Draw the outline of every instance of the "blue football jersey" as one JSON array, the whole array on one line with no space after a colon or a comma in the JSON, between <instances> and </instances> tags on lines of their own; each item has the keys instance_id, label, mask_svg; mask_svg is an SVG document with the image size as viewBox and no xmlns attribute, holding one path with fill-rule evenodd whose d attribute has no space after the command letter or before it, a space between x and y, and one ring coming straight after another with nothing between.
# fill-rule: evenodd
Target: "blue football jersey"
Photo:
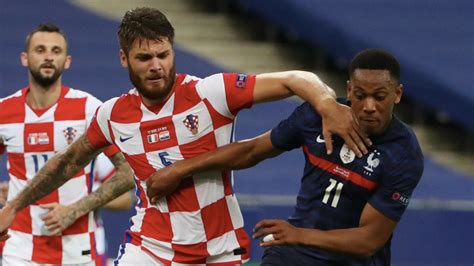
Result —
<instances>
[{"instance_id":1,"label":"blue football jersey","mask_svg":"<svg viewBox=\"0 0 474 266\"><path fill-rule=\"evenodd\" d=\"M367 203L392 220L398 222L407 207L413 191L420 180L423 170L423 155L415 135L411 129L397 118L393 118L386 131L380 136L370 136L373 144L369 149L368 154L359 159L338 136L333 136L334 151L330 156L326 154L325 141L322 134L322 125L321 116L315 112L310 104L304 102L285 120L272 130L271 139L275 148L282 150L289 150L301 147L304 153L306 162L294 212L287 220L296 227L313 228L324 230L358 227L363 208ZM383 248L370 258L366 259L360 259L335 253L307 247L293 247L309 258L328 261L334 265L390 265L390 239Z\"/></svg>"}]
</instances>

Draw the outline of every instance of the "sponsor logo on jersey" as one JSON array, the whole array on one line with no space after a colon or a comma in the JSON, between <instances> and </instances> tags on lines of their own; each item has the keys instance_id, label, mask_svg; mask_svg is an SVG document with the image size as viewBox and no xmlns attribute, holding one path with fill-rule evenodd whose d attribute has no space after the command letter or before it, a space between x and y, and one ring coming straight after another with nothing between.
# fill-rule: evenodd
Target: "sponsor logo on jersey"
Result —
<instances>
[{"instance_id":1,"label":"sponsor logo on jersey","mask_svg":"<svg viewBox=\"0 0 474 266\"><path fill-rule=\"evenodd\" d=\"M346 144L344 144L341 149L339 154L340 156L341 161L345 164L347 164L353 162L355 158L355 153L351 150L349 148Z\"/></svg>"},{"instance_id":2,"label":"sponsor logo on jersey","mask_svg":"<svg viewBox=\"0 0 474 266\"><path fill-rule=\"evenodd\" d=\"M376 167L380 164L380 160L377 158L375 158L375 156L379 156L380 154L381 153L376 150L375 150L368 156L367 161L367 165L363 168L367 171L364 171L364 173L369 175L370 176L373 172Z\"/></svg>"},{"instance_id":3,"label":"sponsor logo on jersey","mask_svg":"<svg viewBox=\"0 0 474 266\"><path fill-rule=\"evenodd\" d=\"M235 86L238 88L245 88L246 86L247 79L247 75L243 74L238 74L238 77L237 75Z\"/></svg>"},{"instance_id":4,"label":"sponsor logo on jersey","mask_svg":"<svg viewBox=\"0 0 474 266\"><path fill-rule=\"evenodd\" d=\"M72 127L67 127L67 128L63 130L63 134L66 139L68 144L71 144L74 140L76 136L77 132L77 130Z\"/></svg>"},{"instance_id":5,"label":"sponsor logo on jersey","mask_svg":"<svg viewBox=\"0 0 474 266\"><path fill-rule=\"evenodd\" d=\"M186 116L187 117L183 120L183 124L190 130L193 135L196 135L198 132L199 120L197 115L190 114Z\"/></svg>"},{"instance_id":6,"label":"sponsor logo on jersey","mask_svg":"<svg viewBox=\"0 0 474 266\"><path fill-rule=\"evenodd\" d=\"M27 138L27 143L30 145L46 145L50 142L48 134L46 132L42 132L40 133L30 133Z\"/></svg>"},{"instance_id":7,"label":"sponsor logo on jersey","mask_svg":"<svg viewBox=\"0 0 474 266\"><path fill-rule=\"evenodd\" d=\"M120 136L119 139L121 143L122 141L122 143L129 140L130 139L134 137L132 136L126 137Z\"/></svg>"},{"instance_id":8,"label":"sponsor logo on jersey","mask_svg":"<svg viewBox=\"0 0 474 266\"><path fill-rule=\"evenodd\" d=\"M393 200L398 202L402 204L403 205L407 206L409 203L409 197L405 195L398 192L394 192L391 197L392 199Z\"/></svg>"},{"instance_id":9,"label":"sponsor logo on jersey","mask_svg":"<svg viewBox=\"0 0 474 266\"><path fill-rule=\"evenodd\" d=\"M326 141L320 136L322 135L318 135L316 139L316 142L319 143L323 143Z\"/></svg>"}]
</instances>

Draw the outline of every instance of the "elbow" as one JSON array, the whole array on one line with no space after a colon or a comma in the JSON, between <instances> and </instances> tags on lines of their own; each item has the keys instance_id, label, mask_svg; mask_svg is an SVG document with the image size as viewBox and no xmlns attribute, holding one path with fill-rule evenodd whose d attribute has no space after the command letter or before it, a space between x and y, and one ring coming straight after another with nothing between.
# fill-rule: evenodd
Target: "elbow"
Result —
<instances>
[{"instance_id":1,"label":"elbow","mask_svg":"<svg viewBox=\"0 0 474 266\"><path fill-rule=\"evenodd\" d=\"M378 245L380 244L369 241L367 241L360 245L358 249L354 250L355 251L353 255L354 255L361 258L368 258L374 255L383 245Z\"/></svg>"}]
</instances>

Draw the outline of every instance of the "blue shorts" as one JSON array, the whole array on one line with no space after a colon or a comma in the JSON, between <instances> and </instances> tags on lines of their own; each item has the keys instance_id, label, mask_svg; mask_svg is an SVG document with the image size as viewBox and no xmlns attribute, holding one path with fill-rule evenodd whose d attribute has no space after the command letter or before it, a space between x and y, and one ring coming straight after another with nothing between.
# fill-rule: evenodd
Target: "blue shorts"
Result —
<instances>
[{"instance_id":1,"label":"blue shorts","mask_svg":"<svg viewBox=\"0 0 474 266\"><path fill-rule=\"evenodd\" d=\"M274 246L265 249L263 256L261 266L292 266L296 265L301 266L319 266L334 265L326 261L322 261L314 258L309 257L299 251L298 247L292 246Z\"/></svg>"}]
</instances>

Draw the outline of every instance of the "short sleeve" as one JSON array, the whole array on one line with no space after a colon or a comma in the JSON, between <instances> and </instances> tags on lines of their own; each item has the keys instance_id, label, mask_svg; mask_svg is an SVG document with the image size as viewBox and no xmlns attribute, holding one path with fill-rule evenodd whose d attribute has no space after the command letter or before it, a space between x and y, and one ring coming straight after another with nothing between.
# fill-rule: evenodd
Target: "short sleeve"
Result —
<instances>
[{"instance_id":1,"label":"short sleeve","mask_svg":"<svg viewBox=\"0 0 474 266\"><path fill-rule=\"evenodd\" d=\"M369 200L369 203L375 208L394 221L398 222L406 209L408 205L413 192L420 180L423 172L423 158L421 154L419 155L407 155L397 163L392 165L387 169L387 173L382 179L379 186Z\"/></svg>"},{"instance_id":2,"label":"short sleeve","mask_svg":"<svg viewBox=\"0 0 474 266\"><path fill-rule=\"evenodd\" d=\"M106 137L106 133L103 132L98 120L100 108L98 108L96 114L93 118L91 123L87 130L86 135L89 141L92 145L94 148L99 149L110 145L111 143ZM106 124L109 121L105 121Z\"/></svg>"},{"instance_id":3,"label":"short sleeve","mask_svg":"<svg viewBox=\"0 0 474 266\"><path fill-rule=\"evenodd\" d=\"M278 126L272 129L271 134L271 140L274 147L278 149L288 151L293 149L298 148L303 144L304 138L303 139L304 124L308 117L314 114L311 107L308 103L304 103L296 108L294 112L286 119L280 122Z\"/></svg>"},{"instance_id":4,"label":"short sleeve","mask_svg":"<svg viewBox=\"0 0 474 266\"><path fill-rule=\"evenodd\" d=\"M253 92L256 79L256 75L249 75L233 73L222 73L220 74L216 74L205 78L199 81L196 85L197 91L201 97L207 99L214 108L221 114L227 117L233 118L238 112L244 108L251 108L253 101Z\"/></svg>"},{"instance_id":5,"label":"short sleeve","mask_svg":"<svg viewBox=\"0 0 474 266\"><path fill-rule=\"evenodd\" d=\"M102 103L101 101L94 97L95 96L90 95L87 99L86 104L86 121L88 126L89 126L98 108Z\"/></svg>"},{"instance_id":6,"label":"short sleeve","mask_svg":"<svg viewBox=\"0 0 474 266\"><path fill-rule=\"evenodd\" d=\"M115 168L111 161L107 158L104 153L100 153L96 158L94 162L94 167L93 171L94 177L94 181L99 183L103 183L115 173Z\"/></svg>"}]
</instances>

